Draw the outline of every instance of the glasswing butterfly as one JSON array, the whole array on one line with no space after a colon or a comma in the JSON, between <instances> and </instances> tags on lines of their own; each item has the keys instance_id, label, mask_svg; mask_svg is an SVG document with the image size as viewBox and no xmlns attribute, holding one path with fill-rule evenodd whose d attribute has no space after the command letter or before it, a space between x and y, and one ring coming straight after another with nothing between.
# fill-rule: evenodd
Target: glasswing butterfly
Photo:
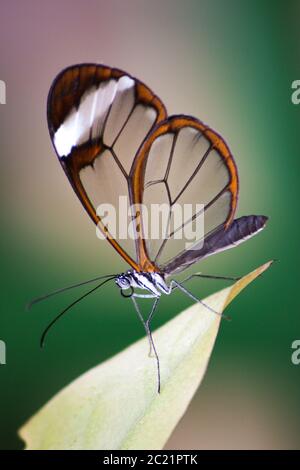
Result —
<instances>
[{"instance_id":1,"label":"glasswing butterfly","mask_svg":"<svg viewBox=\"0 0 300 470\"><path fill-rule=\"evenodd\" d=\"M80 64L66 68L55 79L50 90L48 100L48 123L51 139L58 158L77 196L90 217L117 252L130 266L129 270L121 274L102 276L57 291L34 300L31 304L62 291L100 280L102 281L66 308L48 325L41 339L42 345L49 328L71 307L107 282L114 280L122 295L131 298L138 315L144 326L157 362L158 380L158 392L160 388L159 360L151 334L150 323L162 294L170 295L177 288L197 302L204 304L185 287L184 283L195 276L222 279L236 279L227 277L206 276L196 272L180 282L172 277L212 254L234 247L261 231L265 226L268 217L252 215L234 219L237 206L239 187L237 168L229 148L220 135L194 117L182 115L168 116L164 104L144 83L121 70L98 64ZM135 207L131 213L135 235L134 240L120 240L115 237L96 210L100 203L109 202L117 208L119 195L126 195L129 206ZM145 221L139 207L155 203L164 203L169 209L168 231L155 240L145 238ZM185 225L192 224L200 215L204 216L204 231L191 247L187 247L184 237L180 240L174 234ZM178 227L173 224L171 208L176 204L192 203L196 201L202 204L202 210L194 213ZM136 298L154 298L148 319L143 318ZM203 304L217 314L209 305Z\"/></svg>"}]
</instances>

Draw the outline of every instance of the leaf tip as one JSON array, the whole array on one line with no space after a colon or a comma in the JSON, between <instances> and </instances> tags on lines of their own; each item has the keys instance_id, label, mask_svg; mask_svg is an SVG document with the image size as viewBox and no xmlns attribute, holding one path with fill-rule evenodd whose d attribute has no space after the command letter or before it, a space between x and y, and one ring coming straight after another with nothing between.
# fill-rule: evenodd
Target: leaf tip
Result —
<instances>
[{"instance_id":1,"label":"leaf tip","mask_svg":"<svg viewBox=\"0 0 300 470\"><path fill-rule=\"evenodd\" d=\"M235 297L247 286L253 281L260 276L273 264L274 260L270 260L259 267L257 268L253 271L239 279L232 287L225 302L224 309L228 306Z\"/></svg>"}]
</instances>

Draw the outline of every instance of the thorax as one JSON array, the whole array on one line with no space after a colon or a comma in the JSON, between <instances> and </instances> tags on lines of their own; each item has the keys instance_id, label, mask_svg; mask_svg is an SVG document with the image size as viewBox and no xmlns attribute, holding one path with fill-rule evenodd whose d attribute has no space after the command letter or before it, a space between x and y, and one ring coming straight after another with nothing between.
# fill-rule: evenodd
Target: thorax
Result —
<instances>
[{"instance_id":1,"label":"thorax","mask_svg":"<svg viewBox=\"0 0 300 470\"><path fill-rule=\"evenodd\" d=\"M162 293L169 294L170 290L168 286L165 281L163 274L158 272L140 272L131 270L119 275L116 279L116 284L122 289L131 289L129 288L138 289L142 289L147 291L159 297Z\"/></svg>"}]
</instances>

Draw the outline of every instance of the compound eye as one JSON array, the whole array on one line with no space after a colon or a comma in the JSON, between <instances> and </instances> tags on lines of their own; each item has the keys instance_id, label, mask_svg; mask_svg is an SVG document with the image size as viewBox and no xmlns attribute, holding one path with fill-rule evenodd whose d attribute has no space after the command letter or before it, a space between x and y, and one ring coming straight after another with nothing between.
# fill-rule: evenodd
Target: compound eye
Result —
<instances>
[{"instance_id":1,"label":"compound eye","mask_svg":"<svg viewBox=\"0 0 300 470\"><path fill-rule=\"evenodd\" d=\"M130 283L127 279L123 279L123 287L128 288L130 287Z\"/></svg>"},{"instance_id":2,"label":"compound eye","mask_svg":"<svg viewBox=\"0 0 300 470\"><path fill-rule=\"evenodd\" d=\"M129 283L127 279L125 278L119 278L119 280L118 285L122 288L127 288L129 287Z\"/></svg>"}]
</instances>

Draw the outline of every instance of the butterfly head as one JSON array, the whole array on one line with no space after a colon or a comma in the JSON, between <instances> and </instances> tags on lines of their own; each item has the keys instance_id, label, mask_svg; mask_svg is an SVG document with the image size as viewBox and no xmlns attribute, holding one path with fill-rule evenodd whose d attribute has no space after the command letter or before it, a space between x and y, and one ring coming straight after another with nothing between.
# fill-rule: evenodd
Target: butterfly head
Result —
<instances>
[{"instance_id":1,"label":"butterfly head","mask_svg":"<svg viewBox=\"0 0 300 470\"><path fill-rule=\"evenodd\" d=\"M121 289L124 290L129 289L131 286L131 281L130 277L127 273L123 273L123 274L118 275L115 280L116 285Z\"/></svg>"}]
</instances>

